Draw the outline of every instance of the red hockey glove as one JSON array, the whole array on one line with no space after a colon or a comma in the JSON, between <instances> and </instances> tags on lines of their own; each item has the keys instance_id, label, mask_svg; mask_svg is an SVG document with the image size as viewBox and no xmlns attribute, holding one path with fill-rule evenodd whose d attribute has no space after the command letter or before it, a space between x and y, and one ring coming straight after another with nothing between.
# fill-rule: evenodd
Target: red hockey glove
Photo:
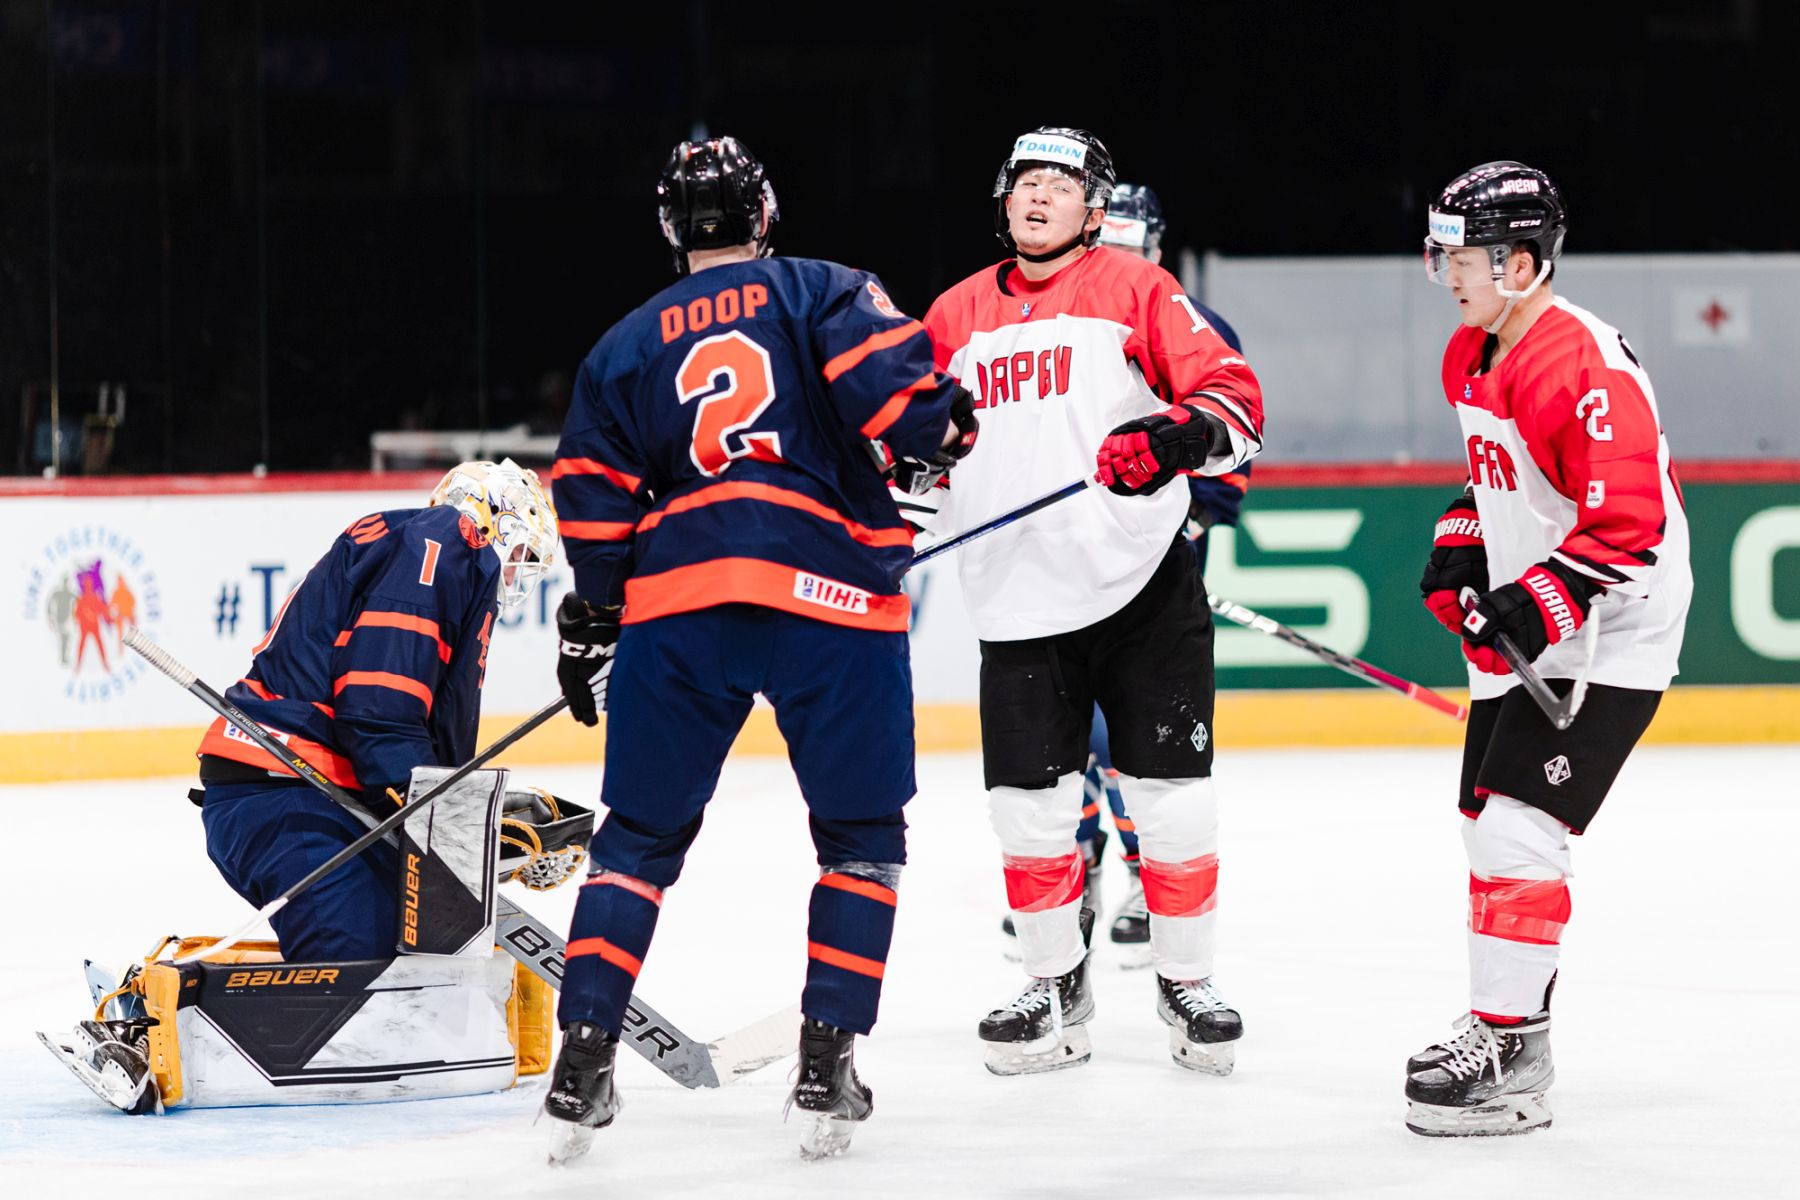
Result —
<instances>
[{"instance_id":1,"label":"red hockey glove","mask_svg":"<svg viewBox=\"0 0 1800 1200\"><path fill-rule=\"evenodd\" d=\"M1552 561L1531 566L1517 581L1480 595L1461 623L1465 657L1480 671L1501 676L1511 672L1493 644L1498 634L1505 633L1529 661L1535 661L1547 648L1574 635L1586 620L1597 587L1560 564Z\"/></svg>"},{"instance_id":2,"label":"red hockey glove","mask_svg":"<svg viewBox=\"0 0 1800 1200\"><path fill-rule=\"evenodd\" d=\"M1149 495L1157 491L1183 470L1199 470L1211 456L1229 452L1232 443L1222 420L1191 405L1178 404L1152 415L1125 422L1111 431L1098 449L1096 480L1118 495Z\"/></svg>"},{"instance_id":3,"label":"red hockey glove","mask_svg":"<svg viewBox=\"0 0 1800 1200\"><path fill-rule=\"evenodd\" d=\"M1464 493L1452 502L1437 523L1433 550L1420 582L1420 587L1426 607L1452 633L1459 633L1465 614L1458 597L1464 588L1472 588L1479 592L1489 587L1488 565L1480 520L1472 497Z\"/></svg>"}]
</instances>

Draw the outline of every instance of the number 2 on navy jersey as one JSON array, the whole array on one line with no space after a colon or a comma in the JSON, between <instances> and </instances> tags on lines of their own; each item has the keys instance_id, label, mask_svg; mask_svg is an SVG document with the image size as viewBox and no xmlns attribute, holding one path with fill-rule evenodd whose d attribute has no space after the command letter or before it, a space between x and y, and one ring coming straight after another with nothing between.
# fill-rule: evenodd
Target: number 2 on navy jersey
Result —
<instances>
[{"instance_id":1,"label":"number 2 on navy jersey","mask_svg":"<svg viewBox=\"0 0 1800 1200\"><path fill-rule=\"evenodd\" d=\"M698 399L689 456L700 471L707 476L719 475L733 460L746 457L766 462L782 462L778 433L745 433L776 397L769 352L746 335L736 330L703 339L692 346L676 373L676 390L683 405Z\"/></svg>"}]
</instances>

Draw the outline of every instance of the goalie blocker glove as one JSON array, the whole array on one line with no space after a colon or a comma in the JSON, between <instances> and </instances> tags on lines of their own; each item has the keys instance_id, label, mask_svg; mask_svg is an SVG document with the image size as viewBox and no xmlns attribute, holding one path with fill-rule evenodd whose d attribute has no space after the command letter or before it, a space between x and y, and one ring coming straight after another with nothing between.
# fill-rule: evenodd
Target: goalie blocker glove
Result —
<instances>
[{"instance_id":1,"label":"goalie blocker glove","mask_svg":"<svg viewBox=\"0 0 1800 1200\"><path fill-rule=\"evenodd\" d=\"M598 724L598 713L605 708L608 681L620 632L623 607L612 607L596 610L574 592L568 592L560 603L556 616L559 639L558 679L572 716L583 725L594 726Z\"/></svg>"},{"instance_id":2,"label":"goalie blocker glove","mask_svg":"<svg viewBox=\"0 0 1800 1200\"><path fill-rule=\"evenodd\" d=\"M1210 457L1231 453L1230 436L1222 420L1189 404L1177 404L1154 414L1123 423L1111 431L1098 449L1096 480L1118 495L1151 495L1183 471L1199 471Z\"/></svg>"},{"instance_id":3,"label":"goalie blocker glove","mask_svg":"<svg viewBox=\"0 0 1800 1200\"><path fill-rule=\"evenodd\" d=\"M1460 625L1466 658L1479 670L1496 676L1511 672L1493 643L1499 634L1505 633L1529 660L1535 661L1547 648L1573 636L1587 619L1593 596L1602 589L1557 562L1550 561L1531 566L1517 581L1479 595Z\"/></svg>"},{"instance_id":4,"label":"goalie blocker glove","mask_svg":"<svg viewBox=\"0 0 1800 1200\"><path fill-rule=\"evenodd\" d=\"M1460 632L1465 613L1459 597L1465 587L1480 592L1487 589L1489 580L1487 556L1480 518L1473 497L1465 492L1453 501L1436 524L1433 549L1420 582L1424 602L1435 618L1454 634Z\"/></svg>"}]
</instances>

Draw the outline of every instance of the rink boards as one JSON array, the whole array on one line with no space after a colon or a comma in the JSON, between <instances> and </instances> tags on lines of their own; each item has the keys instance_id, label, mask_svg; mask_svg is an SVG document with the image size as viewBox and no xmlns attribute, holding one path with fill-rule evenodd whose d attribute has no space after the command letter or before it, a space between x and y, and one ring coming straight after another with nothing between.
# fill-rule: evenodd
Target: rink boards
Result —
<instances>
[{"instance_id":1,"label":"rink boards","mask_svg":"<svg viewBox=\"0 0 1800 1200\"><path fill-rule=\"evenodd\" d=\"M239 677L285 596L337 532L367 512L417 505L436 474L170 477L0 484L0 504L23 534L0 567L1 619L20 685L0 693L0 782L182 774L189 766L207 712L119 645L119 627L133 621L220 690ZM1211 591L1265 613L1319 642L1453 695L1465 680L1455 646L1417 602L1416 579L1434 520L1462 480L1460 467L1266 467L1258 471L1240 529L1214 529L1206 576ZM1695 597L1678 681L1649 735L1650 742L1800 742L1800 463L1688 464L1682 476L1694 544ZM1219 736L1225 746L1451 744L1461 737L1457 725L1429 709L1368 687L1262 634L1230 627L1219 630ZM976 746L977 645L963 610L953 553L909 576L920 749L963 750ZM488 661L484 741L555 696L553 605L569 582L556 570L524 609L502 621ZM567 722L536 733L508 758L513 762L589 761L599 752L595 734ZM768 712L758 710L737 746L741 753L775 753L784 749Z\"/></svg>"}]
</instances>

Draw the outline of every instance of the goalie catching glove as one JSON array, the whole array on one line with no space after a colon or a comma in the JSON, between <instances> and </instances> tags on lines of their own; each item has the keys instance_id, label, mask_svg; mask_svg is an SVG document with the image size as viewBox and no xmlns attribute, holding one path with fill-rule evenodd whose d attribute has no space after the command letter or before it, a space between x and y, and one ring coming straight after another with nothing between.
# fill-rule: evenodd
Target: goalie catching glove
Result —
<instances>
[{"instance_id":1,"label":"goalie catching glove","mask_svg":"<svg viewBox=\"0 0 1800 1200\"><path fill-rule=\"evenodd\" d=\"M532 890L550 890L574 875L587 859L586 847L595 829L595 813L540 788L509 788L505 793L501 813L500 882L516 879Z\"/></svg>"},{"instance_id":2,"label":"goalie catching glove","mask_svg":"<svg viewBox=\"0 0 1800 1200\"><path fill-rule=\"evenodd\" d=\"M1499 634L1505 633L1529 661L1535 661L1547 648L1573 636L1588 618L1592 598L1600 589L1553 560L1532 566L1516 581L1477 596L1460 625L1465 657L1480 671L1501 676L1511 671L1494 644Z\"/></svg>"},{"instance_id":3,"label":"goalie catching glove","mask_svg":"<svg viewBox=\"0 0 1800 1200\"><path fill-rule=\"evenodd\" d=\"M1211 457L1231 453L1231 438L1222 420L1192 405L1177 404L1154 414L1126 422L1113 429L1098 447L1095 480L1117 495L1151 495L1160 489L1182 471L1199 471Z\"/></svg>"},{"instance_id":4,"label":"goalie catching glove","mask_svg":"<svg viewBox=\"0 0 1800 1200\"><path fill-rule=\"evenodd\" d=\"M556 614L559 639L558 681L574 718L584 726L598 725L598 713L605 708L608 682L621 626L622 607L616 606L596 610L573 591L564 595Z\"/></svg>"}]
</instances>

